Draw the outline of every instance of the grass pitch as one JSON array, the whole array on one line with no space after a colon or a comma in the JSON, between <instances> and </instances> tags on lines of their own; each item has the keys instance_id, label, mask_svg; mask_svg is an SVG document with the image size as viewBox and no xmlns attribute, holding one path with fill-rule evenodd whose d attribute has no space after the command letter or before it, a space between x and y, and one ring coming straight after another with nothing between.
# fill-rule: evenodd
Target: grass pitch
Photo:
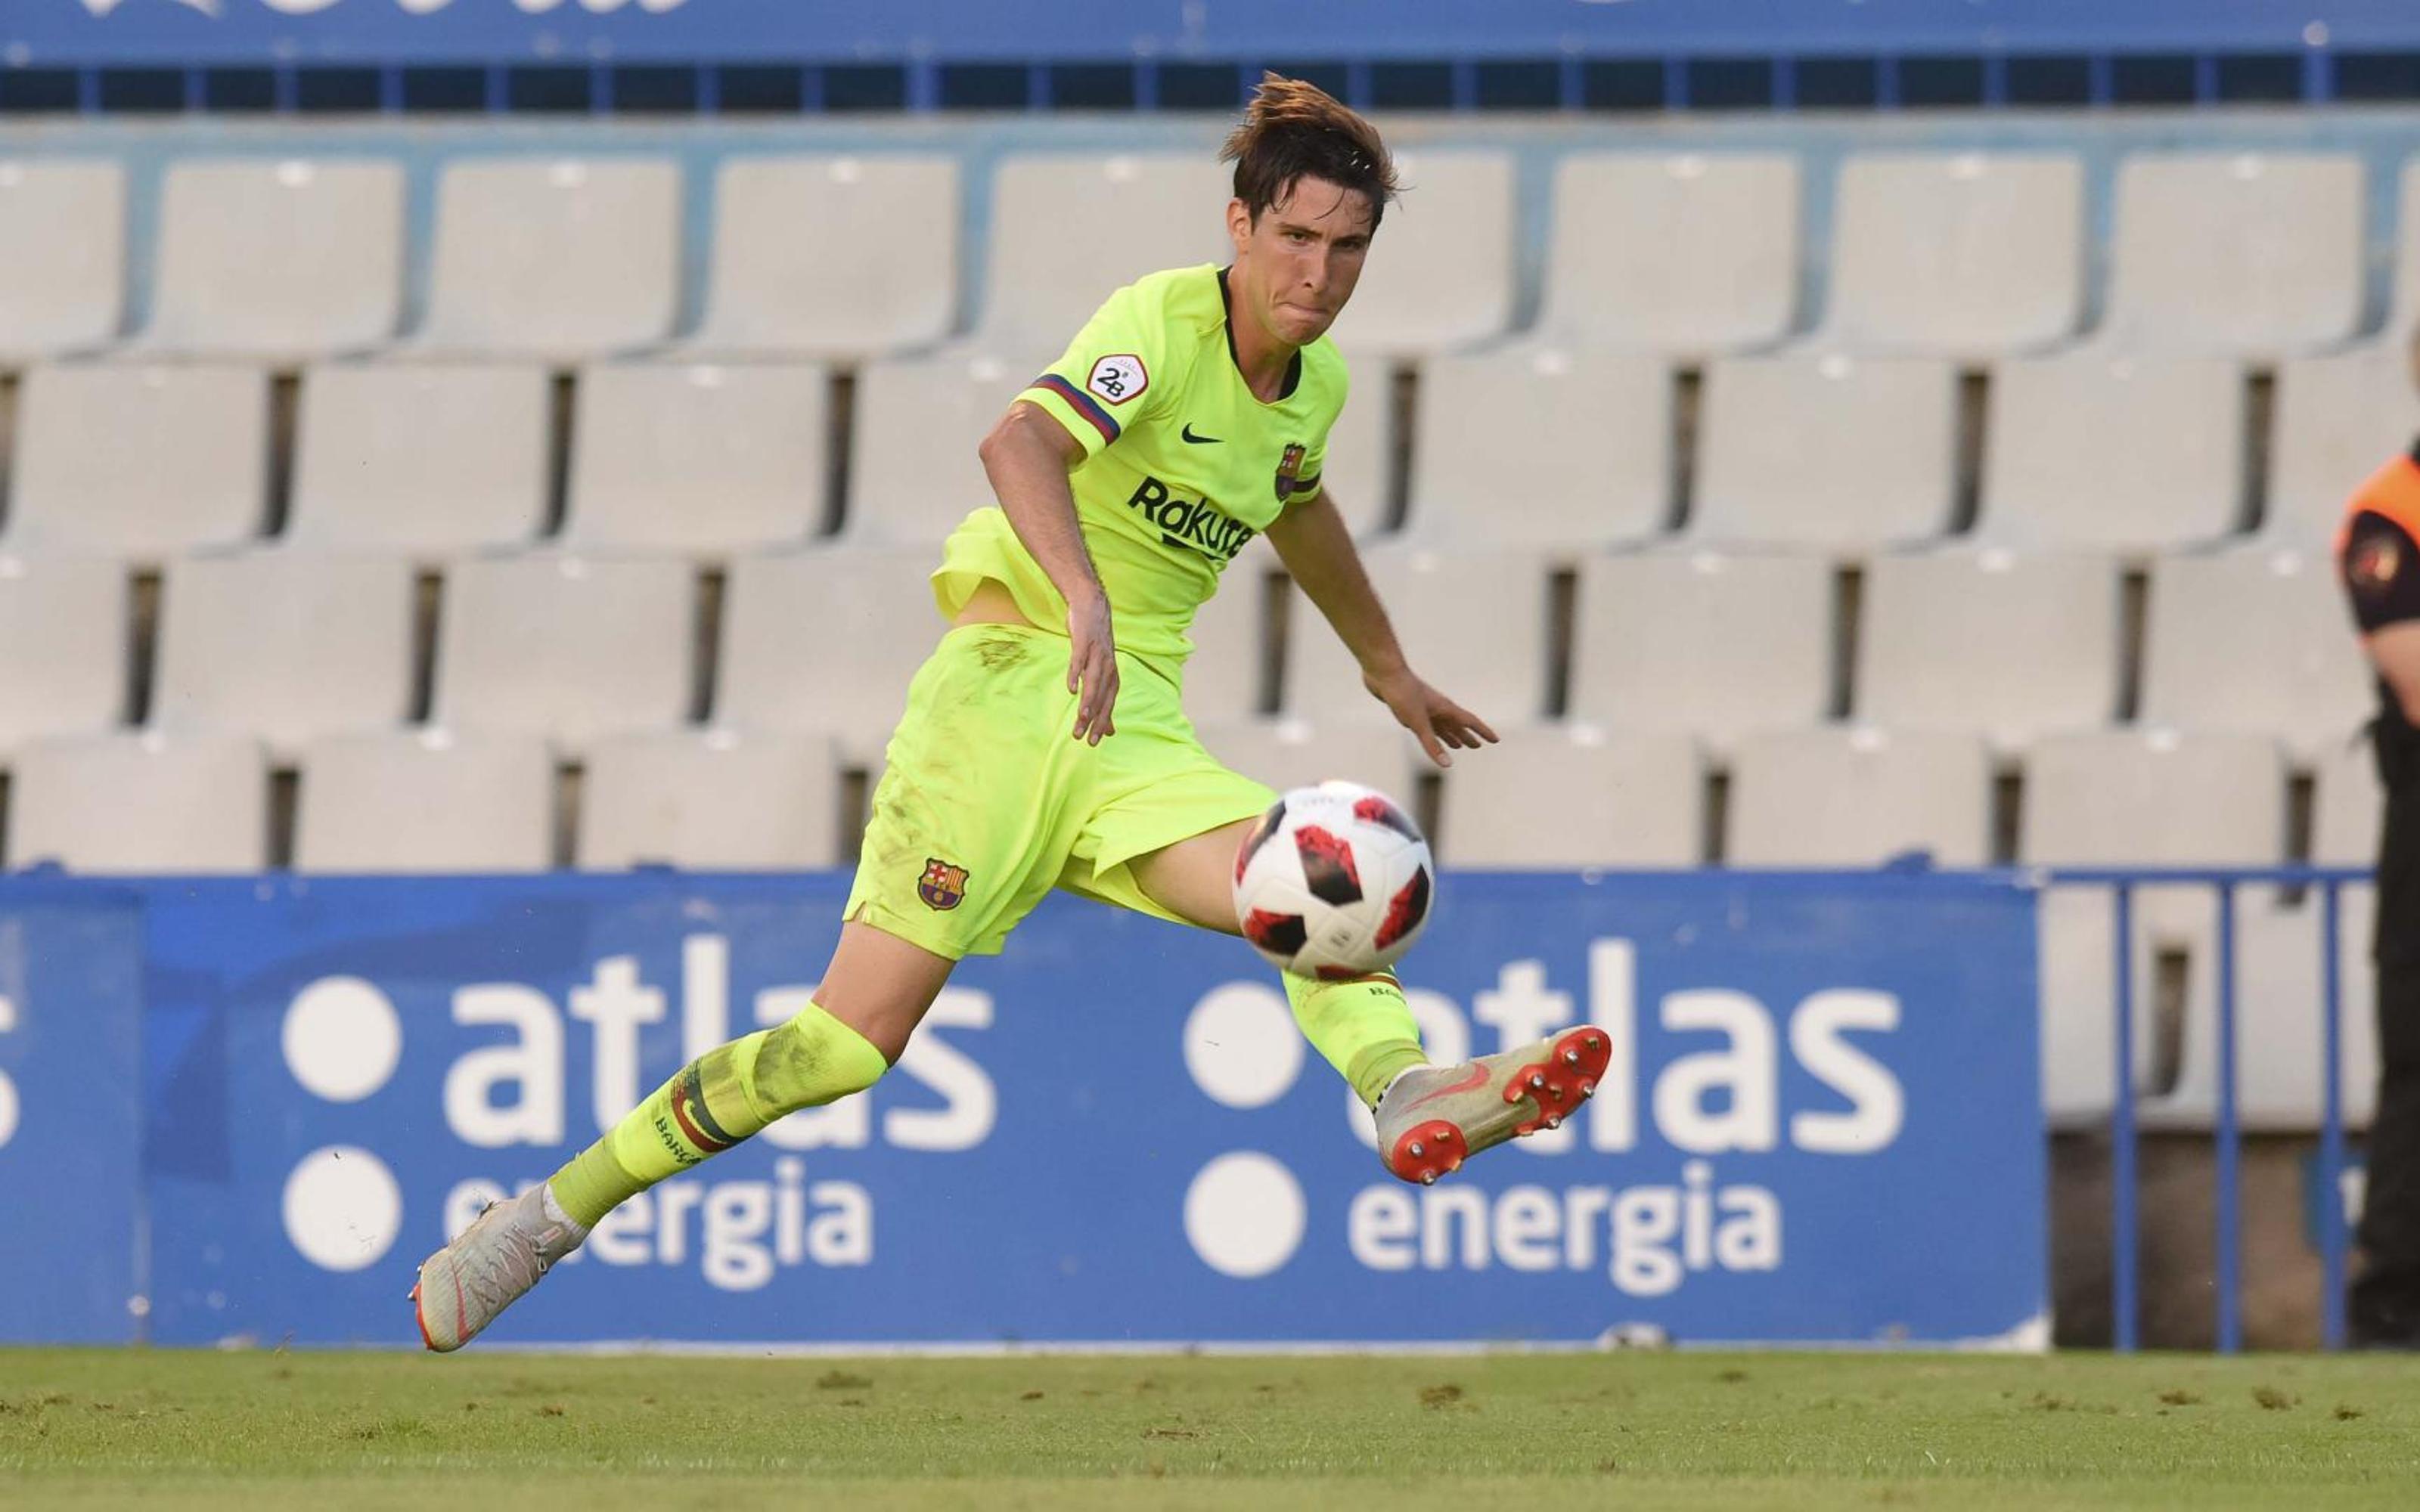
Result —
<instances>
[{"instance_id":1,"label":"grass pitch","mask_svg":"<svg viewBox=\"0 0 2420 1512\"><path fill-rule=\"evenodd\" d=\"M1436 1508L1577 1506L2020 1508L2118 1507L2404 1508L2420 1505L2420 1359L1645 1354L1357 1358L1121 1357L953 1360L552 1356L474 1350L465 1355L0 1350L0 1507L383 1508L509 1504L662 1508L817 1505L849 1508Z\"/></svg>"}]
</instances>

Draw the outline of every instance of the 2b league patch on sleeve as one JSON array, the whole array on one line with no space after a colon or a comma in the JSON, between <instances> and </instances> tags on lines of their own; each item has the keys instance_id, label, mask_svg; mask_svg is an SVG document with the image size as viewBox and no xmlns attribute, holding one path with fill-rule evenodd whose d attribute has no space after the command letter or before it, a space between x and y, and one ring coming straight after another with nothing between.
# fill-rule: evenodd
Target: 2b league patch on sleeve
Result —
<instances>
[{"instance_id":1,"label":"2b league patch on sleeve","mask_svg":"<svg viewBox=\"0 0 2420 1512\"><path fill-rule=\"evenodd\" d=\"M1140 358L1133 354L1114 354L1099 358L1091 368L1086 389L1112 406L1121 405L1142 394L1147 390L1149 381L1147 371Z\"/></svg>"}]
</instances>

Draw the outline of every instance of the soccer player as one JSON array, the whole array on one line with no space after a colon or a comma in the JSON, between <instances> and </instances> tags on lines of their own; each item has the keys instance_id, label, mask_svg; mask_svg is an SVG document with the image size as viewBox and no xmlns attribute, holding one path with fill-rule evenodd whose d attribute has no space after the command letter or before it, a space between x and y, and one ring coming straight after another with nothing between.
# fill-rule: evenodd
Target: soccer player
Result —
<instances>
[{"instance_id":1,"label":"soccer player","mask_svg":"<svg viewBox=\"0 0 2420 1512\"><path fill-rule=\"evenodd\" d=\"M450 1351L472 1339L621 1201L740 1142L786 1114L864 1090L893 1063L961 957L998 951L1010 930L1054 887L1182 923L1236 933L1230 882L1243 838L1275 795L1206 753L1178 704L1188 624L1237 551L1264 531L1293 577L1357 658L1366 685L1441 767L1496 733L1408 666L1322 478L1327 437L1347 393L1344 365L1326 333L1352 294L1396 180L1387 147L1369 123L1313 86L1268 75L1221 153L1235 168L1226 217L1234 261L1155 273L1117 291L983 440L980 453L999 505L976 509L947 541L932 585L950 629L914 679L886 758L838 946L811 1003L789 1021L702 1055L544 1184L495 1206L423 1265L413 1293L425 1343ZM1559 1122L1589 1097L1610 1057L1610 1038L1591 1026L1455 1067L1428 1066L1398 981L1387 972L1349 980L1284 980L1299 1028L1373 1111L1382 1159L1403 1180L1431 1182L1477 1150Z\"/></svg>"}]
</instances>

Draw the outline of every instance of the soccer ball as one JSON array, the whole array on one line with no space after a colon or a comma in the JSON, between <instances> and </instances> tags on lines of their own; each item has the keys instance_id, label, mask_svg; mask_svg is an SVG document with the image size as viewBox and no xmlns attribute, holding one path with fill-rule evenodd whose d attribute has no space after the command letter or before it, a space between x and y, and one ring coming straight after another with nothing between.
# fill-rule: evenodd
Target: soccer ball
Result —
<instances>
[{"instance_id":1,"label":"soccer ball","mask_svg":"<svg viewBox=\"0 0 2420 1512\"><path fill-rule=\"evenodd\" d=\"M1286 793L1262 818L1243 842L1235 864L1233 899L1243 935L1272 964L1295 976L1342 980L1382 970L1399 959L1419 934L1430 914L1434 889L1432 858L1427 841L1399 805L1375 790L1347 781L1333 780Z\"/></svg>"}]
</instances>

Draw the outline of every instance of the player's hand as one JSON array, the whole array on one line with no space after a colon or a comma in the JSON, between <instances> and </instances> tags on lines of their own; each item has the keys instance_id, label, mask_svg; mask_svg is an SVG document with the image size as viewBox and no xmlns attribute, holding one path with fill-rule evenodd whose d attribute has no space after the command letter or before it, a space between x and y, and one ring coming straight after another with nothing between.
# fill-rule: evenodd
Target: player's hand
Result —
<instances>
[{"instance_id":1,"label":"player's hand","mask_svg":"<svg viewBox=\"0 0 2420 1512\"><path fill-rule=\"evenodd\" d=\"M1079 695L1073 737L1097 747L1101 739L1115 733L1113 711L1119 678L1109 609L1105 594L1096 590L1069 603L1068 628L1072 643L1067 690Z\"/></svg>"},{"instance_id":2,"label":"player's hand","mask_svg":"<svg viewBox=\"0 0 2420 1512\"><path fill-rule=\"evenodd\" d=\"M1446 748L1476 749L1483 743L1495 743L1499 739L1492 728L1479 717L1451 701L1405 667L1385 674L1365 674L1365 687L1388 707L1398 720L1416 736L1430 760L1441 768L1453 764Z\"/></svg>"}]
</instances>

